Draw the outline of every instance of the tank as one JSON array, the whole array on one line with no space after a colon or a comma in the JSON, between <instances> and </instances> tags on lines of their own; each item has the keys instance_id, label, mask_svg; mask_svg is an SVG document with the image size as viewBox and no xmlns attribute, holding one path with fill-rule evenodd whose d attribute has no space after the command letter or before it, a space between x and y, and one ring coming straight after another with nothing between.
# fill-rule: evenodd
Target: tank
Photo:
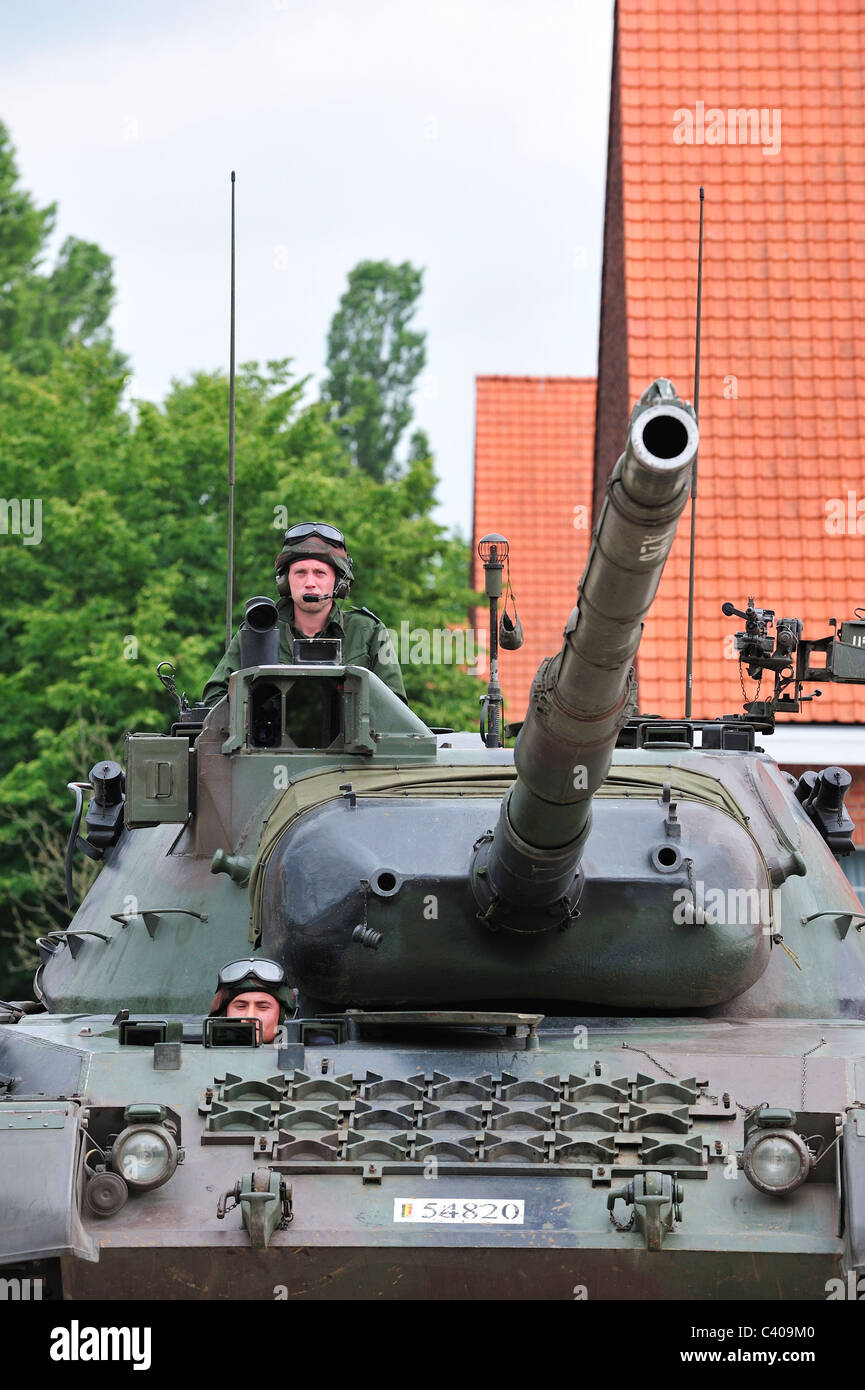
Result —
<instances>
[{"instance_id":1,"label":"tank","mask_svg":"<svg viewBox=\"0 0 865 1390\"><path fill-rule=\"evenodd\" d=\"M816 648L827 651L818 679L863 680L865 651L854 623L815 644L750 600L736 644L749 669L775 673L775 697L710 722L639 715L634 667L640 635L687 499L698 434L694 412L662 378L636 403L559 651L539 668L514 749L487 747L477 733L432 731L369 671L335 662L278 665L265 599L253 601L246 662L217 706L185 711L167 734L129 734L123 764L98 764L77 791L70 850L101 858L101 870L66 931L41 940L34 1001L4 1006L0 1043L4 1275L38 1280L69 1299L230 1298L826 1299L865 1266L865 959L861 907L837 860L853 847L842 768L818 769L793 780L760 745L779 711L795 712ZM296 1003L270 1044L253 1023L208 1016L219 969L246 955L281 964Z\"/></svg>"}]
</instances>

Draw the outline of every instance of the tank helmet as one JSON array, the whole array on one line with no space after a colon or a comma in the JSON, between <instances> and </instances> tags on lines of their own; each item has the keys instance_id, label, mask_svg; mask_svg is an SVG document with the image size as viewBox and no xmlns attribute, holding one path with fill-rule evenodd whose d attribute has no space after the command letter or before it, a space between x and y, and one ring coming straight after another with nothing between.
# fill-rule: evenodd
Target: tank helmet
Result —
<instances>
[{"instance_id":1,"label":"tank helmet","mask_svg":"<svg viewBox=\"0 0 865 1390\"><path fill-rule=\"evenodd\" d=\"M281 551L275 560L276 586L281 596L290 595L289 570L292 564L299 560L314 559L328 564L335 572L334 598L342 599L348 596L354 580L352 559L347 552L344 534L337 528L325 523L300 523L286 530Z\"/></svg>"},{"instance_id":2,"label":"tank helmet","mask_svg":"<svg viewBox=\"0 0 865 1390\"><path fill-rule=\"evenodd\" d=\"M233 998L246 993L266 993L272 995L280 1005L280 1022L284 1019L287 1012L291 1012L294 1006L293 994L288 985L284 970L279 963L269 959L249 957L230 962L220 970L217 981L217 988L210 1009L211 1016L224 1013Z\"/></svg>"}]
</instances>

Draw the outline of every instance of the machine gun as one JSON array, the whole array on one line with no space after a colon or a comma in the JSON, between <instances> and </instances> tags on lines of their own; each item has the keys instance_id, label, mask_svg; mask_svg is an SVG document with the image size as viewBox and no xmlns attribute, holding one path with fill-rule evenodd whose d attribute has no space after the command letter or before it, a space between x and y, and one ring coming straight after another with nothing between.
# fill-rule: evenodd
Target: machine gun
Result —
<instances>
[{"instance_id":1,"label":"machine gun","mask_svg":"<svg viewBox=\"0 0 865 1390\"><path fill-rule=\"evenodd\" d=\"M865 610L857 607L854 619L838 623L834 617L828 621L834 632L820 639L803 640L801 618L782 617L775 623L775 610L756 607L751 596L744 611L727 602L722 605L723 615L740 617L745 623L745 629L735 634L735 648L739 655L740 669L746 667L750 678L759 682L767 671L775 675L772 698L744 700L746 718L757 722L762 732L773 731L776 713L798 713L803 704L821 696L820 688L809 695L802 694L804 684L820 681L850 684L865 683Z\"/></svg>"}]
</instances>

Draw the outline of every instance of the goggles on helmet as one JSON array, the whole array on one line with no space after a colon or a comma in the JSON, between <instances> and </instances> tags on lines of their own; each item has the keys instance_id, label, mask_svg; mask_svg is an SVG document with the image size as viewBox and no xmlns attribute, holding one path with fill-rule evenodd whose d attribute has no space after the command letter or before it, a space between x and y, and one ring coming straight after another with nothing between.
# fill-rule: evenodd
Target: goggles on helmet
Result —
<instances>
[{"instance_id":1,"label":"goggles on helmet","mask_svg":"<svg viewBox=\"0 0 865 1390\"><path fill-rule=\"evenodd\" d=\"M345 548L346 543L344 534L336 527L323 523L300 523L286 530L283 544L286 545L293 541L300 540L315 534L325 541L338 544Z\"/></svg>"},{"instance_id":2,"label":"goggles on helmet","mask_svg":"<svg viewBox=\"0 0 865 1390\"><path fill-rule=\"evenodd\" d=\"M230 962L219 971L217 987L220 988L237 984L248 978L256 979L262 984L269 986L278 986L285 983L285 971L281 965L269 959L258 959L246 958Z\"/></svg>"}]
</instances>

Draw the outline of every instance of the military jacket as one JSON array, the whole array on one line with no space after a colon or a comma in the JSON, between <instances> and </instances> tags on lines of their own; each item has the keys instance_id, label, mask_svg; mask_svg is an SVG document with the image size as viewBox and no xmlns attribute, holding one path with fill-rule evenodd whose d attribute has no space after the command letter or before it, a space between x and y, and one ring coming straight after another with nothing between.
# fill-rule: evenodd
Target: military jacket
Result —
<instances>
[{"instance_id":1,"label":"military jacket","mask_svg":"<svg viewBox=\"0 0 865 1390\"><path fill-rule=\"evenodd\" d=\"M334 604L324 628L316 636L341 638L342 644L342 661L344 665L355 665L372 671L401 698L406 700L402 676L386 627L367 610L351 608L342 611ZM234 635L224 656L213 672L204 689L203 702L212 706L227 692L230 675L241 667L241 644L239 630ZM279 661L289 664L293 658L293 639L304 635L294 625L294 604L292 598L285 596L276 603L279 622Z\"/></svg>"}]
</instances>

